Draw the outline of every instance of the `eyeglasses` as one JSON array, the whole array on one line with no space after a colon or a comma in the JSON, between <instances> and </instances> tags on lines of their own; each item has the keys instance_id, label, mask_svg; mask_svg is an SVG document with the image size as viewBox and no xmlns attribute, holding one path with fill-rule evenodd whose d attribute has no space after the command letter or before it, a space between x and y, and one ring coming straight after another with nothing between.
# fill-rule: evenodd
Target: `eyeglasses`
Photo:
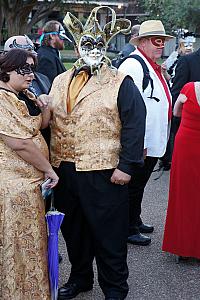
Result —
<instances>
[{"instance_id":1,"label":"eyeglasses","mask_svg":"<svg viewBox=\"0 0 200 300\"><path fill-rule=\"evenodd\" d=\"M31 65L27 63L25 65L14 70L18 73L17 74L23 75L21 76L27 75L31 75L29 74L34 73L35 69L35 66L33 64Z\"/></svg>"},{"instance_id":2,"label":"eyeglasses","mask_svg":"<svg viewBox=\"0 0 200 300\"><path fill-rule=\"evenodd\" d=\"M149 38L149 39L153 45L154 46L158 49L163 49L165 45L165 40L167 40L163 37L153 37Z\"/></svg>"}]
</instances>

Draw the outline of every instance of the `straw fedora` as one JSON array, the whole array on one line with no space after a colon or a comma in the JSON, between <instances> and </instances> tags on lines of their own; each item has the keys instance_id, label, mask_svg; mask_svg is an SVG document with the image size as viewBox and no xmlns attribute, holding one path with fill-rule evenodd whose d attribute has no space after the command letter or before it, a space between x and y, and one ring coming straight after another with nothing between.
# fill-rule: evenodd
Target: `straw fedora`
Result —
<instances>
[{"instance_id":1,"label":"straw fedora","mask_svg":"<svg viewBox=\"0 0 200 300\"><path fill-rule=\"evenodd\" d=\"M167 41L168 40L174 38L173 36L169 35L166 34L165 31L164 27L161 21L159 20L147 20L149 21L145 21L141 24L138 36L133 38L133 41L135 45L138 45L140 39L144 37L153 36L165 37Z\"/></svg>"}]
</instances>

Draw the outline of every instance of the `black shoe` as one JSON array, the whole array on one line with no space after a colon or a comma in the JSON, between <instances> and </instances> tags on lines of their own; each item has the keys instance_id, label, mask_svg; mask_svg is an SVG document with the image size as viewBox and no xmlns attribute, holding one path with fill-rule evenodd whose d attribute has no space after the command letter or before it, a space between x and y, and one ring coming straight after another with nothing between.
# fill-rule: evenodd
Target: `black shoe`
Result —
<instances>
[{"instance_id":1,"label":"black shoe","mask_svg":"<svg viewBox=\"0 0 200 300\"><path fill-rule=\"evenodd\" d=\"M163 170L165 171L169 171L171 168L171 163L168 162L163 165Z\"/></svg>"},{"instance_id":2,"label":"black shoe","mask_svg":"<svg viewBox=\"0 0 200 300\"><path fill-rule=\"evenodd\" d=\"M122 297L117 297L107 296L106 295L105 300L123 300L126 298Z\"/></svg>"},{"instance_id":3,"label":"black shoe","mask_svg":"<svg viewBox=\"0 0 200 300\"><path fill-rule=\"evenodd\" d=\"M83 287L80 287L78 284L74 283L66 283L64 286L59 289L58 294L58 300L62 300L71 299L75 298L79 293L88 291L92 289L93 288L92 285Z\"/></svg>"},{"instance_id":4,"label":"black shoe","mask_svg":"<svg viewBox=\"0 0 200 300\"><path fill-rule=\"evenodd\" d=\"M152 233L154 231L154 227L150 225L146 224L141 223L143 224L139 225L139 232L142 233Z\"/></svg>"},{"instance_id":5,"label":"black shoe","mask_svg":"<svg viewBox=\"0 0 200 300\"><path fill-rule=\"evenodd\" d=\"M164 160L160 160L159 163L159 169L164 169L162 170L167 171L171 169L171 162Z\"/></svg>"},{"instance_id":6,"label":"black shoe","mask_svg":"<svg viewBox=\"0 0 200 300\"><path fill-rule=\"evenodd\" d=\"M183 262L189 260L189 257L177 256L176 257L176 262L177 264L181 262Z\"/></svg>"},{"instance_id":7,"label":"black shoe","mask_svg":"<svg viewBox=\"0 0 200 300\"><path fill-rule=\"evenodd\" d=\"M130 243L134 245L146 246L150 244L151 242L151 238L150 238L146 236L141 234L141 233L137 233L139 234L132 235L128 237L128 243Z\"/></svg>"},{"instance_id":8,"label":"black shoe","mask_svg":"<svg viewBox=\"0 0 200 300\"><path fill-rule=\"evenodd\" d=\"M61 263L63 259L61 254L59 252L58 255L59 265Z\"/></svg>"},{"instance_id":9,"label":"black shoe","mask_svg":"<svg viewBox=\"0 0 200 300\"><path fill-rule=\"evenodd\" d=\"M119 297L115 298L111 297L106 297L105 300L123 300L125 298L121 299L123 298L117 298Z\"/></svg>"}]
</instances>

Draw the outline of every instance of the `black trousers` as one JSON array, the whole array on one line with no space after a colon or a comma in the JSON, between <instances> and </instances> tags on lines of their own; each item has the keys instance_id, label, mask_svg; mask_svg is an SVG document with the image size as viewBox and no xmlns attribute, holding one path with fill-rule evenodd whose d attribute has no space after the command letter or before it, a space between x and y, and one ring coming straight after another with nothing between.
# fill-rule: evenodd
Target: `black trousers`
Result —
<instances>
[{"instance_id":1,"label":"black trousers","mask_svg":"<svg viewBox=\"0 0 200 300\"><path fill-rule=\"evenodd\" d=\"M169 140L168 141L166 151L163 157L160 158L161 161L166 162L171 162L172 158L173 151L174 145L175 137L180 125L181 119L181 118L173 116L172 118L171 125Z\"/></svg>"},{"instance_id":2,"label":"black trousers","mask_svg":"<svg viewBox=\"0 0 200 300\"><path fill-rule=\"evenodd\" d=\"M129 235L139 234L139 230L138 226L143 223L140 216L141 212L141 208L142 200L144 192L144 189L150 177L157 162L158 158L153 157L149 157L147 156L144 162L144 166L140 168L135 169L134 173L128 186L129 198Z\"/></svg>"},{"instance_id":3,"label":"black trousers","mask_svg":"<svg viewBox=\"0 0 200 300\"><path fill-rule=\"evenodd\" d=\"M57 171L59 178L59 183L55 190L55 204L58 210L65 213L65 217L61 227L62 233L67 246L68 254L71 265L71 273L68 282L74 282L78 283L83 287L93 284L93 261L95 256L97 267L99 284L106 296L118 297L123 300L128 292L127 277L128 279L128 271L126 259L127 255L128 217L128 186L116 185L111 183L110 180L113 170L94 171L86 172L77 172L73 163L63 161Z\"/></svg>"}]
</instances>

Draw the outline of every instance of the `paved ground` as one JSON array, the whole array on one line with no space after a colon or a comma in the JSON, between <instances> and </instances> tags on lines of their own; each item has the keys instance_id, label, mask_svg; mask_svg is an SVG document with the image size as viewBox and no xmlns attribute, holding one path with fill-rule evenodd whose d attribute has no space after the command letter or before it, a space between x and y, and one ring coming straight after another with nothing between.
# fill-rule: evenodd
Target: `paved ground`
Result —
<instances>
[{"instance_id":1,"label":"paved ground","mask_svg":"<svg viewBox=\"0 0 200 300\"><path fill-rule=\"evenodd\" d=\"M165 172L159 180L153 180L159 174L154 172L146 189L143 205L143 220L147 223L155 225L155 232L151 234L152 240L152 245L144 247L129 245L128 249L129 283L130 291L126 300L178 300L200 300L200 271L199 273L200 262L193 260L176 264L174 255L162 253L161 248L164 221L167 204L168 185L169 177L169 172ZM60 251L63 256L63 263L61 264L60 275L60 285L67 281L67 277L69 273L69 265L65 248L62 238L60 240ZM94 289L90 292L81 294L75 299L80 300L103 300L104 298L96 279Z\"/></svg>"}]
</instances>

